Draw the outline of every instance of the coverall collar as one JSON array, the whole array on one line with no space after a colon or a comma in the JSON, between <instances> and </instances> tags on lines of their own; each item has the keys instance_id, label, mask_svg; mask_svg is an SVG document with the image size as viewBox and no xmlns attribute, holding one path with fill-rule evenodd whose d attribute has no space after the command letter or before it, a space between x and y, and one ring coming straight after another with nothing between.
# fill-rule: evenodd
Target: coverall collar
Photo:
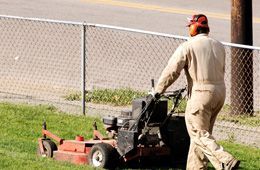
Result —
<instances>
[{"instance_id":1,"label":"coverall collar","mask_svg":"<svg viewBox=\"0 0 260 170\"><path fill-rule=\"evenodd\" d=\"M195 37L208 36L208 34L206 33L200 33L202 34L197 34L197 35L193 37Z\"/></svg>"},{"instance_id":2,"label":"coverall collar","mask_svg":"<svg viewBox=\"0 0 260 170\"><path fill-rule=\"evenodd\" d=\"M195 38L204 36L208 36L208 34L206 33L202 33L198 34L196 36L190 37L189 38L190 40Z\"/></svg>"}]
</instances>

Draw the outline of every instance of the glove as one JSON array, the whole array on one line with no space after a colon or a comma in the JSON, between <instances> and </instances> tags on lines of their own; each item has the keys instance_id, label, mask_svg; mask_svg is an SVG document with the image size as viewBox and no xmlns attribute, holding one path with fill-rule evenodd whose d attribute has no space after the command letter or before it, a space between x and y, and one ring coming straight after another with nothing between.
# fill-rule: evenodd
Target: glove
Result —
<instances>
[{"instance_id":1,"label":"glove","mask_svg":"<svg viewBox=\"0 0 260 170\"><path fill-rule=\"evenodd\" d=\"M152 92L147 93L150 94L148 95L155 99L158 100L160 98L160 94L157 92L152 91Z\"/></svg>"}]
</instances>

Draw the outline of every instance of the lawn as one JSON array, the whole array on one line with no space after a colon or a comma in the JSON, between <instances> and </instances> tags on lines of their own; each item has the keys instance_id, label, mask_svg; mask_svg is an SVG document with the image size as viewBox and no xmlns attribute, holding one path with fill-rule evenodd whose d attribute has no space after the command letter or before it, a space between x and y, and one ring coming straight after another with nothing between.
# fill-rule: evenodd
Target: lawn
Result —
<instances>
[{"instance_id":1,"label":"lawn","mask_svg":"<svg viewBox=\"0 0 260 170\"><path fill-rule=\"evenodd\" d=\"M74 139L76 135L82 135L88 138L92 138L92 133L86 133L88 132L92 132L92 123L96 120L100 127L101 120L97 118L92 118L81 116L75 116L59 113L55 108L48 106L39 106L17 105L10 104L4 103L0 103L0 118L1 122L0 127L0 169L86 169L86 166L77 166L69 164L66 164L49 159L40 158L36 156L37 138L41 137L41 131L43 120L46 120L47 124L47 128L52 132L63 138L68 139ZM87 167L87 169L91 169L91 167Z\"/></svg>"},{"instance_id":2,"label":"lawn","mask_svg":"<svg viewBox=\"0 0 260 170\"><path fill-rule=\"evenodd\" d=\"M19 105L4 103L0 103L0 118L1 122L0 127L0 169L93 169L89 166L78 166L67 163L60 162L49 159L38 157L36 156L37 140L41 135L41 128L43 120L46 120L48 129L55 134L66 139L72 139L77 135L82 135L86 138L92 138L92 125L94 121L97 121L98 126L102 128L100 118L88 117L71 115L58 112L53 106L39 106ZM237 156L242 161L241 165L242 169L249 170L260 169L260 153L259 149L254 148L232 143L222 141L221 144L229 151Z\"/></svg>"}]
</instances>

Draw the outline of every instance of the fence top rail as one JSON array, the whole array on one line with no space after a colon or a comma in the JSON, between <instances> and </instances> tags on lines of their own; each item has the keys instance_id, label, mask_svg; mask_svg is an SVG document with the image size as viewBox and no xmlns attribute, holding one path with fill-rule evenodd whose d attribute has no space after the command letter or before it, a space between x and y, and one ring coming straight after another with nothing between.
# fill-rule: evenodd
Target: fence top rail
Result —
<instances>
[{"instance_id":1,"label":"fence top rail","mask_svg":"<svg viewBox=\"0 0 260 170\"><path fill-rule=\"evenodd\" d=\"M0 15L0 18L5 18L16 19L27 20L43 22L59 23L64 24L80 25L91 26L96 27L113 29L117 30L133 32L137 33L141 33L151 35L161 36L171 38L175 38L179 39L188 40L189 38L190 37L176 35L163 33L148 31L141 30L139 29L135 29L123 27L107 25L90 23L82 22L65 21L59 20L46 19L36 18L23 17L15 16L4 15ZM226 42L222 42L224 45L232 47L243 48L254 50L260 50L260 47L246 45L233 43Z\"/></svg>"},{"instance_id":2,"label":"fence top rail","mask_svg":"<svg viewBox=\"0 0 260 170\"><path fill-rule=\"evenodd\" d=\"M180 39L187 40L190 38L188 37L182 36L170 34L155 32L150 31L146 31L138 29L127 28L123 27L116 26L106 25L100 24L88 23L85 25L90 26L104 28L114 29L116 30L127 31L131 32L140 33L151 35L161 36L171 38L175 38Z\"/></svg>"},{"instance_id":3,"label":"fence top rail","mask_svg":"<svg viewBox=\"0 0 260 170\"><path fill-rule=\"evenodd\" d=\"M85 23L83 22L76 22L70 21L54 20L50 19L34 18L24 17L14 16L4 15L0 15L0 18L5 18L16 19L27 20L32 21L47 22L53 23L66 24L78 25L82 25Z\"/></svg>"},{"instance_id":4,"label":"fence top rail","mask_svg":"<svg viewBox=\"0 0 260 170\"><path fill-rule=\"evenodd\" d=\"M222 42L222 44L232 47L243 48L254 50L259 50L260 52L260 47L254 46L245 45L241 44L232 43L226 42Z\"/></svg>"},{"instance_id":5,"label":"fence top rail","mask_svg":"<svg viewBox=\"0 0 260 170\"><path fill-rule=\"evenodd\" d=\"M179 39L188 40L189 38L190 37L175 35L171 34L159 33L160 32L144 31L144 30L128 28L115 26L99 24L90 23L86 23L87 26L90 26L104 28L114 29L118 30L125 31L133 32L146 34L155 35L171 38L175 38ZM243 48L255 50L260 50L260 47L246 45L233 43L225 42L220 42L224 45L230 46L232 47Z\"/></svg>"}]
</instances>

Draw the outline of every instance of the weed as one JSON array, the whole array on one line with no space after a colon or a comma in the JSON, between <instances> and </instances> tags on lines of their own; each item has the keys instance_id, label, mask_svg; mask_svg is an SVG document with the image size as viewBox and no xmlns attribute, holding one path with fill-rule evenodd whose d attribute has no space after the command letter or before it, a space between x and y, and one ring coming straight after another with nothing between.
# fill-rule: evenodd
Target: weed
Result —
<instances>
[{"instance_id":1,"label":"weed","mask_svg":"<svg viewBox=\"0 0 260 170\"><path fill-rule=\"evenodd\" d=\"M247 125L253 127L259 127L260 125L260 123L259 114L254 115L256 116L240 115L234 115L226 113L223 113L219 114L217 118L218 120L227 121L240 124L243 125Z\"/></svg>"},{"instance_id":2,"label":"weed","mask_svg":"<svg viewBox=\"0 0 260 170\"><path fill-rule=\"evenodd\" d=\"M133 99L136 98L145 96L147 93L134 90L133 90L129 88L124 88L126 89L95 89L91 91L86 91L86 102L90 102L100 104L108 104L116 106L121 106L130 105ZM77 101L81 100L81 93L79 92L72 92L63 97L67 100L72 101Z\"/></svg>"},{"instance_id":3,"label":"weed","mask_svg":"<svg viewBox=\"0 0 260 170\"><path fill-rule=\"evenodd\" d=\"M82 97L80 96L82 96L80 92L70 92L65 96L64 97L65 99L69 101L80 101Z\"/></svg>"},{"instance_id":4,"label":"weed","mask_svg":"<svg viewBox=\"0 0 260 170\"><path fill-rule=\"evenodd\" d=\"M234 133L230 133L229 132L227 141L231 143L234 143L235 141L235 137Z\"/></svg>"},{"instance_id":5,"label":"weed","mask_svg":"<svg viewBox=\"0 0 260 170\"><path fill-rule=\"evenodd\" d=\"M95 89L91 92L87 93L86 100L90 102L104 104L110 104L116 106L122 106L129 105L131 104L133 99L136 98L138 98L147 95L145 92L135 91L129 88L125 88L127 89Z\"/></svg>"}]
</instances>

